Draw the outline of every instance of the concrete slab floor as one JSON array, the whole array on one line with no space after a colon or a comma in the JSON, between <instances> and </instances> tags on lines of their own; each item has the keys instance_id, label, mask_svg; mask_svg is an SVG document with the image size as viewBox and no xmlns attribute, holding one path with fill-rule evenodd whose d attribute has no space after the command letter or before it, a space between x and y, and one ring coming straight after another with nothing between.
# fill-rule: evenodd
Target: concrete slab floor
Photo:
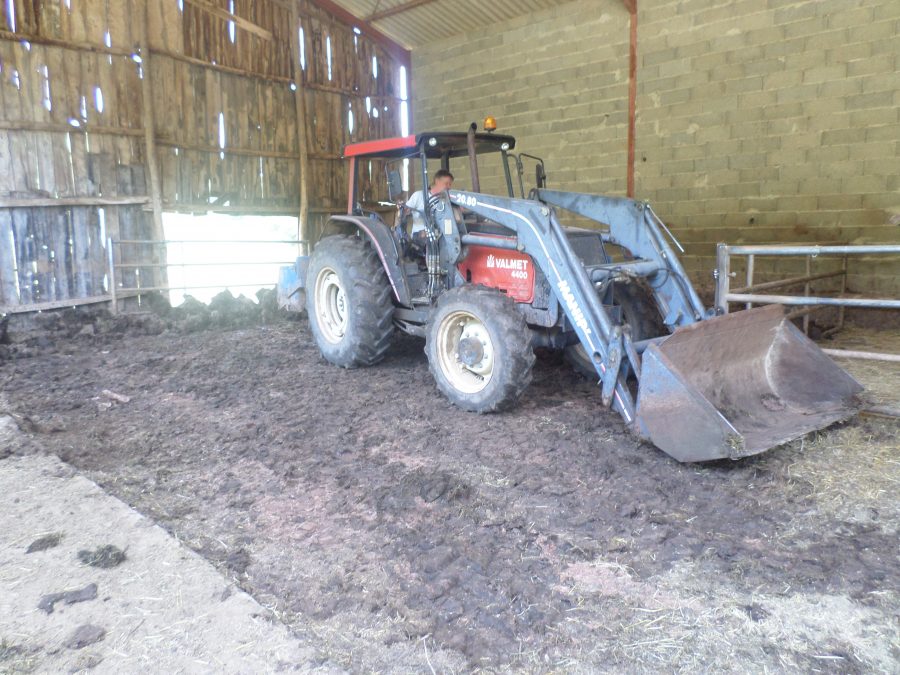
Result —
<instances>
[{"instance_id":1,"label":"concrete slab floor","mask_svg":"<svg viewBox=\"0 0 900 675\"><path fill-rule=\"evenodd\" d=\"M304 644L255 600L226 580L206 561L150 521L53 456L11 457L0 463L0 510L4 521L0 531L0 672L74 672L86 670L97 673L166 672L258 673L300 670L338 670L317 659L315 647ZM106 569L83 564L77 553L110 544L126 552L122 563ZM37 607L45 595L82 589L96 583L96 598L69 604L63 599L54 603L51 614ZM30 545L44 535L61 534L58 545L27 554Z\"/></svg>"}]
</instances>

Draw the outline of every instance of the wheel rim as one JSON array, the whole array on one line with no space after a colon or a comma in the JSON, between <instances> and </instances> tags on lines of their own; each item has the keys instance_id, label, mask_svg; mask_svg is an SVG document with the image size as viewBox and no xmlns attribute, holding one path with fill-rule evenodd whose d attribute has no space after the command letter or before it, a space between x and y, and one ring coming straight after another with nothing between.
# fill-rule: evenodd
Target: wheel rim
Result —
<instances>
[{"instance_id":1,"label":"wheel rim","mask_svg":"<svg viewBox=\"0 0 900 675\"><path fill-rule=\"evenodd\" d=\"M321 333L325 339L332 343L339 343L345 335L348 321L348 313L346 293L337 274L332 268L326 267L319 272L316 280L315 295L315 309Z\"/></svg>"},{"instance_id":2,"label":"wheel rim","mask_svg":"<svg viewBox=\"0 0 900 675\"><path fill-rule=\"evenodd\" d=\"M494 351L489 332L481 320L469 312L459 311L449 314L441 323L438 332L437 352L440 369L451 385L462 393L473 394L484 389L490 381L494 367ZM461 344L476 344L480 346L476 362L465 363L460 352Z\"/></svg>"}]
</instances>

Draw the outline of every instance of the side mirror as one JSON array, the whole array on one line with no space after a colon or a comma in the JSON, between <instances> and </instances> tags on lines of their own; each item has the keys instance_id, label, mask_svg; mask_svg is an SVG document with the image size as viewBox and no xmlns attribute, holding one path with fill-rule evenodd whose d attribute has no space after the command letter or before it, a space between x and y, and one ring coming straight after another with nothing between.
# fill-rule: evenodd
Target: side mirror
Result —
<instances>
[{"instance_id":1,"label":"side mirror","mask_svg":"<svg viewBox=\"0 0 900 675\"><path fill-rule=\"evenodd\" d=\"M399 172L395 170L390 170L387 175L387 182L389 201L395 202L397 197L402 193L402 180Z\"/></svg>"}]
</instances>

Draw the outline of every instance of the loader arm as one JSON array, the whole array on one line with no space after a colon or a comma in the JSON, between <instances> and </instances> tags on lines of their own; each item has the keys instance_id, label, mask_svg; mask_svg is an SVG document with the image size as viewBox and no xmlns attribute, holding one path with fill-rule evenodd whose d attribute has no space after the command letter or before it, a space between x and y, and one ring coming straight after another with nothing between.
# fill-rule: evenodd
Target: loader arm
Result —
<instances>
[{"instance_id":1,"label":"loader arm","mask_svg":"<svg viewBox=\"0 0 900 675\"><path fill-rule=\"evenodd\" d=\"M453 190L449 195L452 203L500 224L516 233L518 242L518 250L531 256L550 282L553 291L575 329L581 343L591 358L602 385L602 397L604 405L611 405L630 426L635 422L635 403L626 384L626 371L621 368L626 355L621 328L607 314L584 267L574 252L562 227L549 207L537 201L505 198L476 193ZM445 232L452 230L452 223L437 224Z\"/></svg>"},{"instance_id":2,"label":"loader arm","mask_svg":"<svg viewBox=\"0 0 900 675\"><path fill-rule=\"evenodd\" d=\"M541 190L541 201L509 199L458 191L450 193L450 201L515 231L517 250L528 253L544 273L600 377L603 403L618 411L632 430L681 462L735 459L756 454L853 415L858 407L856 395L862 388L787 320L781 307L770 306L718 317L705 311L648 205L629 200ZM674 333L644 345L643 357L605 310L581 261L577 258L550 204L564 208L610 226L609 241L622 245L641 259L643 272L667 314ZM639 377L637 404L625 384L628 361ZM458 231L451 219L436 224L445 234ZM461 244L479 237L463 233Z\"/></svg>"},{"instance_id":3,"label":"loader arm","mask_svg":"<svg viewBox=\"0 0 900 675\"><path fill-rule=\"evenodd\" d=\"M604 235L604 240L627 249L636 257L652 264L642 269L641 276L647 278L667 325L672 329L688 325L705 318L709 315L662 230L663 224L653 211L649 204L630 199L571 192L554 191L542 189L537 192L540 201L572 212L609 227L609 233Z\"/></svg>"}]
</instances>

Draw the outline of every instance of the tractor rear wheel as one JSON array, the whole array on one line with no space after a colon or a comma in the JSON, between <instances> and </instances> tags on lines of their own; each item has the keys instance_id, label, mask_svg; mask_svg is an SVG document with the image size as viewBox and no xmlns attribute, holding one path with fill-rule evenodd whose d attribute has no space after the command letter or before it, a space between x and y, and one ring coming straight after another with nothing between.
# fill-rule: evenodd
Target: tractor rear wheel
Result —
<instances>
[{"instance_id":1,"label":"tractor rear wheel","mask_svg":"<svg viewBox=\"0 0 900 675\"><path fill-rule=\"evenodd\" d=\"M324 358L333 364L347 368L373 365L382 359L390 345L393 332L391 289L384 269L376 253L369 242L356 236L336 235L321 240L312 253L307 274L308 314L311 331Z\"/></svg>"},{"instance_id":2,"label":"tractor rear wheel","mask_svg":"<svg viewBox=\"0 0 900 675\"><path fill-rule=\"evenodd\" d=\"M463 286L443 292L428 324L425 349L431 372L440 390L458 407L480 413L499 411L513 406L530 383L535 359L529 331L523 315L518 311L513 300L499 291L482 286Z\"/></svg>"},{"instance_id":3,"label":"tractor rear wheel","mask_svg":"<svg viewBox=\"0 0 900 675\"><path fill-rule=\"evenodd\" d=\"M629 324L632 341L639 341L665 335L669 332L662 320L651 292L642 286L633 283L615 284L613 304L620 307L622 322ZM565 349L565 358L581 375L593 379L598 379L599 375L586 351L579 342Z\"/></svg>"}]
</instances>

